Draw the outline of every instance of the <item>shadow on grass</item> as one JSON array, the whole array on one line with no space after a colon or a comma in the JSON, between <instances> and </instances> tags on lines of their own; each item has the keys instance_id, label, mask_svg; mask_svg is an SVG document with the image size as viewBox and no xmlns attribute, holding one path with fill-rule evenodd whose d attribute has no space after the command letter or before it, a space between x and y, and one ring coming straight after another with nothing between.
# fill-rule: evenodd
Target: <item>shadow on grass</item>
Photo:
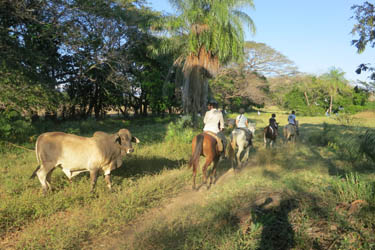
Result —
<instances>
[{"instance_id":1,"label":"shadow on grass","mask_svg":"<svg viewBox=\"0 0 375 250\"><path fill-rule=\"evenodd\" d=\"M294 209L298 207L298 205L296 201L292 199L281 200L279 206L270 208L270 209L266 207L273 202L273 199L269 197L261 204L253 206L252 211L252 219L254 223L259 223L263 225L263 228L259 245L260 245L257 249L263 250L274 249L284 249L282 250L292 249L295 245L295 234L293 228L288 219L288 214Z\"/></svg>"},{"instance_id":2,"label":"shadow on grass","mask_svg":"<svg viewBox=\"0 0 375 250\"><path fill-rule=\"evenodd\" d=\"M175 169L179 168L187 163L187 160L183 159L177 160L171 160L167 158L161 157L151 157L136 155L138 156L131 156L123 162L122 167L117 169L112 172L113 176L120 176L126 178L138 176L151 175L159 173L165 169Z\"/></svg>"}]
</instances>

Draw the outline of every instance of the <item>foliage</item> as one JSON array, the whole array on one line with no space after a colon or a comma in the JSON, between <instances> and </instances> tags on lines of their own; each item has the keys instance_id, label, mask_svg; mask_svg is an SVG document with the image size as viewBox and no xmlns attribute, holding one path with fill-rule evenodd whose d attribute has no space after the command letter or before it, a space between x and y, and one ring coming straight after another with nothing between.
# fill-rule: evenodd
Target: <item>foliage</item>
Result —
<instances>
[{"instance_id":1,"label":"foliage","mask_svg":"<svg viewBox=\"0 0 375 250\"><path fill-rule=\"evenodd\" d=\"M183 109L186 114L191 114L204 113L206 109L206 105L209 95L209 87L207 81L211 77L216 75L221 64L225 64L231 61L241 61L243 58L244 34L243 23L249 27L251 31L255 30L253 22L249 16L243 11L242 7L253 7L253 0L237 1L228 0L222 1L210 1L204 0L200 1L190 0L170 0L171 4L176 10L177 16L165 16L156 26L158 30L166 30L175 42L169 49L180 53L174 62L180 77L176 77L176 81L180 81L175 86L182 86L182 101ZM160 46L165 49L167 46Z\"/></svg>"},{"instance_id":2,"label":"foliage","mask_svg":"<svg viewBox=\"0 0 375 250\"><path fill-rule=\"evenodd\" d=\"M295 75L297 72L297 68L292 61L282 54L274 49L263 43L260 43L248 41L245 44L245 67L249 70L268 77L276 76Z\"/></svg>"},{"instance_id":3,"label":"foliage","mask_svg":"<svg viewBox=\"0 0 375 250\"><path fill-rule=\"evenodd\" d=\"M168 127L167 128L166 140L175 141L173 142L180 143L191 143L191 142L193 138L196 133L193 129L193 125L192 116L190 115L184 115L176 121L174 122L169 123Z\"/></svg>"},{"instance_id":4,"label":"foliage","mask_svg":"<svg viewBox=\"0 0 375 250\"><path fill-rule=\"evenodd\" d=\"M26 120L21 114L14 110L4 111L0 112L0 139L2 140L16 142L14 141L23 142L29 138L33 134L34 130L31 123L30 119Z\"/></svg>"},{"instance_id":5,"label":"foliage","mask_svg":"<svg viewBox=\"0 0 375 250\"><path fill-rule=\"evenodd\" d=\"M147 110L150 103L157 107L162 99L158 98L150 98L146 95L140 97L138 93L148 93L147 84L142 85L143 80L142 75L157 64L156 70L165 75L171 63L168 59L168 54L164 59L160 58L156 60L146 56L139 56L149 54L147 47L158 40L148 32L150 21L160 14L147 9L142 0L117 1L113 0L97 0L89 2L81 1L44 1L1 1L0 8L10 10L2 13L0 32L1 63L0 67L1 75L0 84L1 96L0 105L20 107L29 112L51 112L56 115L57 107L63 108L63 118L79 116L85 118L94 113L96 118L100 118L108 109L120 109L124 112L133 107L136 112ZM156 90L162 88L162 82L159 76L154 83ZM63 92L64 98L57 98L56 88ZM28 116L32 114L22 114Z\"/></svg>"},{"instance_id":6,"label":"foliage","mask_svg":"<svg viewBox=\"0 0 375 250\"><path fill-rule=\"evenodd\" d=\"M366 48L367 46L374 47L375 45L374 26L374 22L375 10L374 4L366 0L363 4L359 5L353 5L351 9L355 12L353 17L356 22L352 30L352 35L358 35L360 38L352 40L352 44L357 48L358 53L362 53ZM359 75L363 71L367 71L374 72L375 70L369 63L364 63L360 65L356 71ZM375 73L372 73L370 77L373 80L375 80Z\"/></svg>"},{"instance_id":7,"label":"foliage","mask_svg":"<svg viewBox=\"0 0 375 250\"><path fill-rule=\"evenodd\" d=\"M310 78L297 78L298 81L291 84L284 97L280 98L284 107L290 109L296 109L300 114L307 115L323 115L327 110L330 115L347 113L351 114L368 109L370 107L367 105L369 96L368 92L362 89L357 86L353 88L344 77L344 73L337 69L331 69L329 72L318 77Z\"/></svg>"},{"instance_id":8,"label":"foliage","mask_svg":"<svg viewBox=\"0 0 375 250\"><path fill-rule=\"evenodd\" d=\"M351 172L345 175L345 179L343 181L341 178L333 179L332 184L333 192L337 193L337 199L342 202L351 202L357 200L363 200L368 202L374 204L374 189L371 184L367 182L362 180L360 176L356 173Z\"/></svg>"},{"instance_id":9,"label":"foliage","mask_svg":"<svg viewBox=\"0 0 375 250\"><path fill-rule=\"evenodd\" d=\"M241 65L233 66L222 69L219 73L216 78L211 80L210 83L214 97L224 106L228 107L232 110L237 110L239 106L262 105L268 100L267 94L268 90L268 85L266 79L263 77Z\"/></svg>"},{"instance_id":10,"label":"foliage","mask_svg":"<svg viewBox=\"0 0 375 250\"><path fill-rule=\"evenodd\" d=\"M373 130L367 130L365 134L361 136L361 141L359 149L362 154L363 154L374 162L375 162L375 146L374 148L375 142L375 131Z\"/></svg>"}]
</instances>

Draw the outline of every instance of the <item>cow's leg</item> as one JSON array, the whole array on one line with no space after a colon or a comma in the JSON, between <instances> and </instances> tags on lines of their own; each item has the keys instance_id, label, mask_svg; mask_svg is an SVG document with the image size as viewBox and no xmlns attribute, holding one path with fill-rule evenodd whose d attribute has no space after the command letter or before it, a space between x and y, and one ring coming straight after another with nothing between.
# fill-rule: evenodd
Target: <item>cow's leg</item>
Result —
<instances>
[{"instance_id":1,"label":"cow's leg","mask_svg":"<svg viewBox=\"0 0 375 250\"><path fill-rule=\"evenodd\" d=\"M112 191L111 176L110 174L106 174L105 176L105 180L107 184L107 187L110 188L108 189Z\"/></svg>"},{"instance_id":2,"label":"cow's leg","mask_svg":"<svg viewBox=\"0 0 375 250\"><path fill-rule=\"evenodd\" d=\"M47 174L46 179L46 183L48 187L48 189L52 191L51 181L51 177L52 173L53 172L55 168L51 169Z\"/></svg>"},{"instance_id":3,"label":"cow's leg","mask_svg":"<svg viewBox=\"0 0 375 250\"><path fill-rule=\"evenodd\" d=\"M51 186L49 182L48 184L47 177L49 173L52 169L54 167L51 167L47 164L43 165L41 165L41 166L37 172L36 173L40 182L42 186L43 192L45 193L49 190Z\"/></svg>"},{"instance_id":4,"label":"cow's leg","mask_svg":"<svg viewBox=\"0 0 375 250\"><path fill-rule=\"evenodd\" d=\"M90 172L91 188L91 192L93 192L96 184L98 174L98 170L91 170Z\"/></svg>"}]
</instances>

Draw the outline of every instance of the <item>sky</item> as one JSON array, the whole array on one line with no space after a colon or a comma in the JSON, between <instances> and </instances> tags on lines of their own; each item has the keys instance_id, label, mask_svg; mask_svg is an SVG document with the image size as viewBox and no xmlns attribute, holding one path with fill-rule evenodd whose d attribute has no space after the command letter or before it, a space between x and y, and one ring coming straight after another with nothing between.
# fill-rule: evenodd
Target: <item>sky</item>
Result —
<instances>
[{"instance_id":1,"label":"sky","mask_svg":"<svg viewBox=\"0 0 375 250\"><path fill-rule=\"evenodd\" d=\"M369 81L368 77L369 73L363 73L359 75L355 73L358 65L362 63L370 63L374 62L375 48L368 47L362 54L358 54L355 47L351 45L351 40L358 38L352 35L351 31L356 21L350 17L354 16L354 11L350 7L356 4L361 4L365 1L357 0L287 0L283 1L279 0L254 0L255 9L243 9L254 21L256 28L256 33L252 34L247 30L245 34L245 40L250 41L261 42L266 44L281 53L295 63L300 72L316 75L320 75L328 72L333 67L341 69L345 74L345 78L353 82L358 80ZM172 8L168 0L148 0L149 6L155 10L173 14L177 13Z\"/></svg>"}]
</instances>

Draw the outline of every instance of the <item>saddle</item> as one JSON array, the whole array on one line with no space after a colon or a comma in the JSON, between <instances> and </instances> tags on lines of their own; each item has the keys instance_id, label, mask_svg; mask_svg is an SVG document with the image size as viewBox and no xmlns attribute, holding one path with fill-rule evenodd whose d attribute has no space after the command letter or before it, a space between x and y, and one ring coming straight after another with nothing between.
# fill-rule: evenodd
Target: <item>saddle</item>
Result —
<instances>
[{"instance_id":1,"label":"saddle","mask_svg":"<svg viewBox=\"0 0 375 250\"><path fill-rule=\"evenodd\" d=\"M269 127L271 130L272 135L278 135L278 132L276 128L273 128L270 124Z\"/></svg>"},{"instance_id":2,"label":"saddle","mask_svg":"<svg viewBox=\"0 0 375 250\"><path fill-rule=\"evenodd\" d=\"M209 135L215 138L217 142L218 151L220 151L220 152L224 150L224 148L222 140L214 133L209 131L205 131L204 133Z\"/></svg>"},{"instance_id":3,"label":"saddle","mask_svg":"<svg viewBox=\"0 0 375 250\"><path fill-rule=\"evenodd\" d=\"M249 141L252 139L252 135L251 131L247 130L249 129L243 128L237 128L245 132L246 140Z\"/></svg>"}]
</instances>

